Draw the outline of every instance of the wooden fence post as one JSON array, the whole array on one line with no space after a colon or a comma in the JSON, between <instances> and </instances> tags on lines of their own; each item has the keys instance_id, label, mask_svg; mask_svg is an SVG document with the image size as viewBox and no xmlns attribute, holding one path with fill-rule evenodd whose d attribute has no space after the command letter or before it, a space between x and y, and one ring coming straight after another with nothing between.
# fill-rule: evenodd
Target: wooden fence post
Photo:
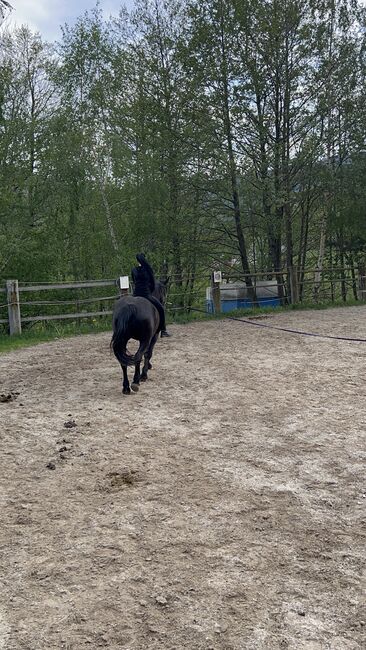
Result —
<instances>
[{"instance_id":1,"label":"wooden fence post","mask_svg":"<svg viewBox=\"0 0 366 650\"><path fill-rule=\"evenodd\" d=\"M214 272L211 277L212 295L214 310L214 314L221 313L221 295L220 288L221 276L221 272Z\"/></svg>"},{"instance_id":2,"label":"wooden fence post","mask_svg":"<svg viewBox=\"0 0 366 650\"><path fill-rule=\"evenodd\" d=\"M359 299L362 301L366 301L366 264L360 264L358 268L358 275L359 295Z\"/></svg>"},{"instance_id":3,"label":"wooden fence post","mask_svg":"<svg viewBox=\"0 0 366 650\"><path fill-rule=\"evenodd\" d=\"M299 300L298 281L298 276L297 267L292 265L289 269L289 279L291 298L291 304L297 304Z\"/></svg>"},{"instance_id":4,"label":"wooden fence post","mask_svg":"<svg viewBox=\"0 0 366 650\"><path fill-rule=\"evenodd\" d=\"M22 331L21 326L21 321L20 310L19 297L18 280L7 280L6 284L7 294L8 309L9 327L9 331L10 335L21 334Z\"/></svg>"}]
</instances>

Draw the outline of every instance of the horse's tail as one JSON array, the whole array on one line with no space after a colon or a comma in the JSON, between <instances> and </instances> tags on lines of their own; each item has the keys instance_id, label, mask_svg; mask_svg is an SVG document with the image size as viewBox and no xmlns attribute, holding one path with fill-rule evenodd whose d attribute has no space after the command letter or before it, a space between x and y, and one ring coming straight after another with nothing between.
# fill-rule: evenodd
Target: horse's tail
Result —
<instances>
[{"instance_id":1,"label":"horse's tail","mask_svg":"<svg viewBox=\"0 0 366 650\"><path fill-rule=\"evenodd\" d=\"M114 329L110 346L117 359L121 364L126 366L135 364L140 362L148 346L148 342L144 341L140 341L140 345L137 351L134 355L130 355L127 351L127 344L130 337L128 334L128 329L132 319L135 318L136 310L134 305L126 305L117 316L114 323Z\"/></svg>"}]
</instances>

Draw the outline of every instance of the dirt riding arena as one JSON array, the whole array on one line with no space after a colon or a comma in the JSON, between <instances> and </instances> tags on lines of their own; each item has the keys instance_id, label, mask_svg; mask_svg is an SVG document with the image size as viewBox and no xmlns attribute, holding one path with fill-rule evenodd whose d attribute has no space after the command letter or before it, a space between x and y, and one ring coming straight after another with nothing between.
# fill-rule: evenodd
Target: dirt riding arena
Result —
<instances>
[{"instance_id":1,"label":"dirt riding arena","mask_svg":"<svg viewBox=\"0 0 366 650\"><path fill-rule=\"evenodd\" d=\"M57 341L0 356L1 467L0 554L0 650L77 650L105 648L112 650L237 650L360 650L366 647L365 576L365 514L366 344L303 337L228 321L213 321L171 327L173 338L158 341L149 380L136 395L122 396L119 364L110 355L108 333ZM366 337L366 307L272 315L265 323L342 336Z\"/></svg>"}]
</instances>

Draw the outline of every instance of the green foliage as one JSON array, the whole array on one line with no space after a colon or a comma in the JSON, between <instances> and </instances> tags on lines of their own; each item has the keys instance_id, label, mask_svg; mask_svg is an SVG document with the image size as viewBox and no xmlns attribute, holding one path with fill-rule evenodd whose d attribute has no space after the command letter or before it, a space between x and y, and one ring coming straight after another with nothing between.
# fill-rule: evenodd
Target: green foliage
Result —
<instances>
[{"instance_id":1,"label":"green foliage","mask_svg":"<svg viewBox=\"0 0 366 650\"><path fill-rule=\"evenodd\" d=\"M0 35L0 276L39 281L114 277L129 272L138 249L146 252L155 267L170 276L180 307L192 304L194 292L213 268L242 257L243 243L251 271L278 269L296 264L300 270L330 261L349 266L363 262L366 252L365 185L365 13L360 3L341 0L324 1L229 0L139 0L130 14L123 10L117 20L105 21L100 7L81 15L74 26L66 26L59 46L48 46L26 27Z\"/></svg>"}]
</instances>

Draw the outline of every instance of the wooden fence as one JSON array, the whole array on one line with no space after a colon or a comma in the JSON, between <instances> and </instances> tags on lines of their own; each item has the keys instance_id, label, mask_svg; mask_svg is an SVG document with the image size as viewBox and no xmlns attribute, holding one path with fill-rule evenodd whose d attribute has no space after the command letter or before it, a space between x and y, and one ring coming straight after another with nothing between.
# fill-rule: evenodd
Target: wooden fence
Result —
<instances>
[{"instance_id":1,"label":"wooden fence","mask_svg":"<svg viewBox=\"0 0 366 650\"><path fill-rule=\"evenodd\" d=\"M83 282L72 282L56 284L47 283L32 285L19 285L18 280L8 280L5 287L0 287L0 307L7 307L8 313L8 318L0 318L0 324L8 324L9 334L22 334L22 323L29 323L41 321L88 318L111 315L113 311L109 308L90 311L80 311L80 306L100 303L109 304L119 297L120 291L115 280L99 280ZM23 295L27 296L31 293L71 290L99 289L112 286L116 291L111 296L96 296L85 298L39 300L23 300ZM23 315L23 310L42 306L46 307L59 308L70 305L78 308L72 312L51 314ZM2 305L2 295L5 299Z\"/></svg>"},{"instance_id":2,"label":"wooden fence","mask_svg":"<svg viewBox=\"0 0 366 650\"><path fill-rule=\"evenodd\" d=\"M112 314L112 304L121 294L128 292L128 278L124 276L125 283L121 289L116 280L96 280L81 282L21 284L16 280L7 280L4 287L0 286L0 325L6 325L10 334L21 334L23 323L35 323L40 321L71 320L108 316ZM349 294L355 300L366 300L366 270L363 264L356 269L310 269L299 273L296 268L275 273L263 272L253 273L250 277L254 289L260 281L266 280L275 281L281 304L308 302L335 301L341 299L346 302ZM167 307L170 311L188 310L194 306L204 306L206 288L209 283L210 274L189 279L185 289L186 297L181 287L171 290ZM211 281L213 303L215 312L221 311L221 300L225 298L225 283L249 280L234 269L224 269L222 274L223 284L213 273ZM36 298L29 301L28 295L52 292L51 298L47 299ZM68 291L75 291L84 295L69 298ZM54 298L54 292L62 292L62 299ZM85 297L89 290L93 290L97 295ZM110 295L104 295L107 287L111 287ZM88 307L94 307L97 303L99 308L88 311ZM41 308L52 313L39 313ZM173 288L178 286L173 277Z\"/></svg>"},{"instance_id":3,"label":"wooden fence","mask_svg":"<svg viewBox=\"0 0 366 650\"><path fill-rule=\"evenodd\" d=\"M288 304L309 303L336 302L340 299L347 303L350 295L353 300L366 301L366 268L363 263L359 267L340 268L336 267L322 269L312 268L300 270L295 267L275 272L262 271L250 274L250 276L245 277L242 272L232 268L224 268L223 275L224 282L245 282L250 278L253 287L260 286L264 287L267 280L271 282L276 281L277 290L281 304ZM217 283L212 282L213 289ZM218 300L216 286L216 301Z\"/></svg>"}]
</instances>

